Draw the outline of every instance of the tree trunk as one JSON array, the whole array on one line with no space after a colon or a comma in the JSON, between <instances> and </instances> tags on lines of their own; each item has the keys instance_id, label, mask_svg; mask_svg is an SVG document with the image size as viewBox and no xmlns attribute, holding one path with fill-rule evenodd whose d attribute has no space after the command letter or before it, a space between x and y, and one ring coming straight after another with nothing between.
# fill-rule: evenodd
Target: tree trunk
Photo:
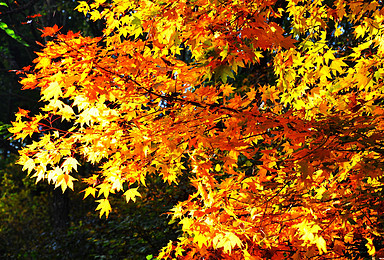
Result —
<instances>
[{"instance_id":1,"label":"tree trunk","mask_svg":"<svg viewBox=\"0 0 384 260\"><path fill-rule=\"evenodd\" d=\"M55 230L66 230L69 226L69 202L68 193L66 192L62 193L62 191L59 186L58 188L53 190L52 201L52 223L54 227Z\"/></svg>"}]
</instances>

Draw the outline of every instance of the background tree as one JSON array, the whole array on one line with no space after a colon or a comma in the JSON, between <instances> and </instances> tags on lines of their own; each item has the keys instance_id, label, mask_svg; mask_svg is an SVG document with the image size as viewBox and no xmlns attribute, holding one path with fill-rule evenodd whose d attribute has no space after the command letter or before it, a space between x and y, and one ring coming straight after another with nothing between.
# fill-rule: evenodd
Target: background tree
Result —
<instances>
[{"instance_id":1,"label":"background tree","mask_svg":"<svg viewBox=\"0 0 384 260\"><path fill-rule=\"evenodd\" d=\"M383 179L382 98L384 9L381 1L225 1L160 1L98 0L91 3L81 2L77 8L92 20L105 20L105 29L101 37L85 37L77 33L60 34L58 26L45 28L43 35L52 38L36 60L34 69L25 68L24 89L41 89L41 98L45 103L41 114L34 115L25 110L20 110L11 130L15 138L40 137L39 141L29 144L21 150L19 163L39 181L44 179L65 191L79 178L87 185L85 196L97 197L99 215L108 217L111 211L110 194L122 194L128 202L142 196L139 191L147 186L150 179L160 177L167 183L178 183L180 178L188 173L195 192L172 208L172 217L181 224L183 233L177 242L170 242L159 254L159 258L280 259L326 258L375 256L383 246ZM85 178L75 173L81 160L94 164L99 170ZM60 128L56 126L59 121L67 122ZM351 42L342 45L343 36ZM256 71L250 75L245 74L247 69Z\"/></svg>"}]
</instances>

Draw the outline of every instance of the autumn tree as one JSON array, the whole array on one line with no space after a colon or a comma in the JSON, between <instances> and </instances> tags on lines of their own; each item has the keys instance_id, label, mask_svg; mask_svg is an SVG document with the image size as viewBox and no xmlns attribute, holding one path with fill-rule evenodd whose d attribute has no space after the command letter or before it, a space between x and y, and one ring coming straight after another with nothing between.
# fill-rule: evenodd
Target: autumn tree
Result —
<instances>
[{"instance_id":1,"label":"autumn tree","mask_svg":"<svg viewBox=\"0 0 384 260\"><path fill-rule=\"evenodd\" d=\"M33 186L29 185L30 181L25 179L18 165L14 166L18 153L18 149L22 145L20 141L9 137L8 128L19 106L34 112L39 111L39 90L21 91L18 81L21 77L14 72L30 64L37 56L34 52L42 49L47 38L42 38L39 29L56 24L62 28L62 32L66 32L70 28L77 30L81 29L87 35L97 31L97 23L86 21L82 14L73 9L78 5L74 1L46 0L20 0L16 1L6 0L0 1L0 149L0 249L0 258L5 258L21 256L27 257L24 253L28 250L32 251L36 248L44 248L36 245L41 242L40 234L44 233L47 241L54 229L62 228L61 233L68 233L64 229L69 226L71 202L66 194L44 183ZM71 195L72 201L75 196L81 197L81 194ZM52 244L59 240L56 233L56 241L50 240ZM100 28L97 36L103 32ZM37 140L38 135L31 138ZM24 142L31 142L29 138ZM56 243L56 248L61 247Z\"/></svg>"},{"instance_id":2,"label":"autumn tree","mask_svg":"<svg viewBox=\"0 0 384 260\"><path fill-rule=\"evenodd\" d=\"M305 259L348 258L379 255L383 246L383 165L384 144L383 139L384 10L382 1L302 1L298 0L276 1L238 1L198 0L190 1L152 0L96 0L91 3L80 1L77 9L91 19L105 21L105 29L101 37L85 37L78 33L61 34L58 26L45 28L42 35L53 38L38 55L33 69L24 69L23 89L40 89L44 106L40 114L31 115L28 111L20 109L11 130L15 138L38 136L40 140L24 146L20 153L19 164L38 181L45 180L64 190L74 188L74 181L79 180L87 184L84 195L97 198L99 214L108 217L111 210L109 199L112 194L123 195L128 202L140 196L139 190L150 176L160 176L167 183L177 183L182 175L191 174L190 181L196 190L188 199L175 205L170 214L182 226L183 234L178 241L171 241L159 254L159 258L199 259ZM98 172L85 178L76 175L80 159L98 166ZM251 81L252 68L264 67L269 80Z\"/></svg>"}]
</instances>

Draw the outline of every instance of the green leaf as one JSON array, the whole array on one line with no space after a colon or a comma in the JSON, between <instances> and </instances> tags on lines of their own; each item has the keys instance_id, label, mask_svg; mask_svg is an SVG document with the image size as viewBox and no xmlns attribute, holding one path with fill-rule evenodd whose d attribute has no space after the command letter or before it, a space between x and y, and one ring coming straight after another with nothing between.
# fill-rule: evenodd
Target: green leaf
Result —
<instances>
[{"instance_id":1,"label":"green leaf","mask_svg":"<svg viewBox=\"0 0 384 260\"><path fill-rule=\"evenodd\" d=\"M4 6L8 7L9 6L5 3L3 2L0 2L0 6Z\"/></svg>"},{"instance_id":2,"label":"green leaf","mask_svg":"<svg viewBox=\"0 0 384 260\"><path fill-rule=\"evenodd\" d=\"M215 69L215 80L218 80L220 77L224 84L225 83L227 82L227 77L234 78L234 75L232 70L230 66L225 65L221 65L216 68Z\"/></svg>"},{"instance_id":3,"label":"green leaf","mask_svg":"<svg viewBox=\"0 0 384 260\"><path fill-rule=\"evenodd\" d=\"M10 29L6 23L0 21L0 29L4 30L9 36L16 40L20 43L27 47L29 47L29 45L24 41L23 40L21 37L15 34L14 30Z\"/></svg>"},{"instance_id":4,"label":"green leaf","mask_svg":"<svg viewBox=\"0 0 384 260\"><path fill-rule=\"evenodd\" d=\"M0 122L0 135L4 135L3 138L6 139L12 136L12 134L8 131L8 127L9 128L13 125L7 124L3 124L5 123Z\"/></svg>"}]
</instances>

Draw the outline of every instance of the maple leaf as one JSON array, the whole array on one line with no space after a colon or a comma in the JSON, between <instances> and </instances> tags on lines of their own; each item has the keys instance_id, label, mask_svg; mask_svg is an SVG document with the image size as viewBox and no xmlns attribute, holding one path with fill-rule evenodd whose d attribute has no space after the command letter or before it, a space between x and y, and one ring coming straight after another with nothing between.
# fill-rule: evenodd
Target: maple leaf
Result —
<instances>
[{"instance_id":1,"label":"maple leaf","mask_svg":"<svg viewBox=\"0 0 384 260\"><path fill-rule=\"evenodd\" d=\"M96 195L95 196L97 189L93 187L89 187L84 190L82 191L85 192L84 196L83 200L84 199L89 195L91 194L94 198Z\"/></svg>"},{"instance_id":2,"label":"maple leaf","mask_svg":"<svg viewBox=\"0 0 384 260\"><path fill-rule=\"evenodd\" d=\"M62 92L61 87L58 82L54 81L56 82L51 82L46 88L41 91L42 96L43 95L42 99L45 100L49 100L52 98L57 101L58 97L62 96Z\"/></svg>"},{"instance_id":3,"label":"maple leaf","mask_svg":"<svg viewBox=\"0 0 384 260\"><path fill-rule=\"evenodd\" d=\"M43 37L52 36L56 34L59 30L61 30L62 27L58 28L57 24L52 27L45 27L44 29L40 30L43 34L40 36Z\"/></svg>"},{"instance_id":4,"label":"maple leaf","mask_svg":"<svg viewBox=\"0 0 384 260\"><path fill-rule=\"evenodd\" d=\"M111 210L112 210L109 202L108 199L100 199L95 201L99 203L96 209L96 210L100 210L100 217L102 217L105 213L105 215L107 219Z\"/></svg>"},{"instance_id":5,"label":"maple leaf","mask_svg":"<svg viewBox=\"0 0 384 260\"><path fill-rule=\"evenodd\" d=\"M71 172L73 168L76 172L77 170L77 165L79 165L78 161L74 158L72 157L70 157L66 159L65 160L62 165L61 167L62 167L65 172Z\"/></svg>"},{"instance_id":6,"label":"maple leaf","mask_svg":"<svg viewBox=\"0 0 384 260\"><path fill-rule=\"evenodd\" d=\"M22 170L25 171L23 170L28 170L28 174L32 173L31 172L35 167L35 163L33 159L31 158L30 158L25 162L23 162L23 166Z\"/></svg>"},{"instance_id":7,"label":"maple leaf","mask_svg":"<svg viewBox=\"0 0 384 260\"><path fill-rule=\"evenodd\" d=\"M56 187L61 186L62 192L64 193L68 186L72 191L74 189L73 185L73 181L76 181L76 179L68 174L59 174L61 175L57 176L55 188L58 188Z\"/></svg>"},{"instance_id":8,"label":"maple leaf","mask_svg":"<svg viewBox=\"0 0 384 260\"><path fill-rule=\"evenodd\" d=\"M334 59L331 64L330 68L336 70L340 73L343 73L344 71L345 70L341 67L344 67L349 66L341 60L339 59Z\"/></svg>"},{"instance_id":9,"label":"maple leaf","mask_svg":"<svg viewBox=\"0 0 384 260\"><path fill-rule=\"evenodd\" d=\"M111 193L115 192L111 189L112 185L108 183L102 183L97 186L98 190L99 188L98 195L99 198L102 193L105 198L108 198L109 194L109 193L113 192Z\"/></svg>"},{"instance_id":10,"label":"maple leaf","mask_svg":"<svg viewBox=\"0 0 384 260\"><path fill-rule=\"evenodd\" d=\"M18 121L23 117L27 117L30 111L19 108L18 107L18 112L14 115L16 115L16 121Z\"/></svg>"},{"instance_id":11,"label":"maple leaf","mask_svg":"<svg viewBox=\"0 0 384 260\"><path fill-rule=\"evenodd\" d=\"M137 196L141 197L141 194L136 190L139 188L132 188L128 190L124 193L125 198L126 196L126 201L129 202L131 200L135 202Z\"/></svg>"},{"instance_id":12,"label":"maple leaf","mask_svg":"<svg viewBox=\"0 0 384 260\"><path fill-rule=\"evenodd\" d=\"M224 96L229 96L235 89L236 88L228 84L226 84L222 87L221 88L221 89L223 93Z\"/></svg>"},{"instance_id":13,"label":"maple leaf","mask_svg":"<svg viewBox=\"0 0 384 260\"><path fill-rule=\"evenodd\" d=\"M318 247L320 254L324 253L322 252L327 253L326 243L323 237L319 236L316 240L316 246Z\"/></svg>"},{"instance_id":14,"label":"maple leaf","mask_svg":"<svg viewBox=\"0 0 384 260\"><path fill-rule=\"evenodd\" d=\"M47 57L40 57L35 60L35 62L39 61L38 62L35 67L36 69L40 68L44 69L48 68L51 64L51 59L50 59Z\"/></svg>"}]
</instances>

